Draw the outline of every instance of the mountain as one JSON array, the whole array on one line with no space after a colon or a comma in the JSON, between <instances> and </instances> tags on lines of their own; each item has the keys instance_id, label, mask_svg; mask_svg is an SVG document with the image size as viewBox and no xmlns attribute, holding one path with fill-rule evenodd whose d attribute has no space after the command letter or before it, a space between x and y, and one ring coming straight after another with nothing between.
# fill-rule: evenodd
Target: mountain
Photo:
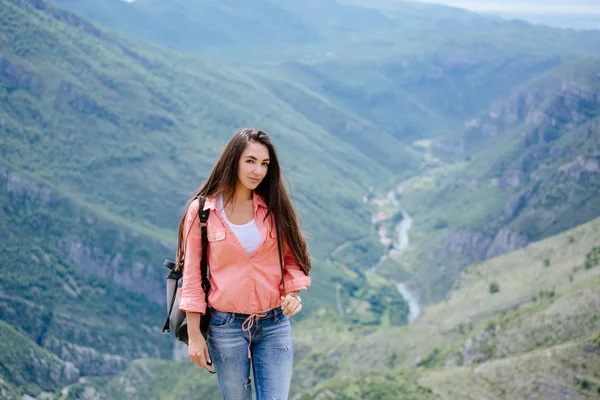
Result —
<instances>
[{"instance_id":1,"label":"mountain","mask_svg":"<svg viewBox=\"0 0 600 400\"><path fill-rule=\"evenodd\" d=\"M366 140L359 136L356 141L343 140L310 121L270 94L249 77L235 70L213 66L195 58L180 56L150 46L123 41L73 15L44 2L6 1L2 37L3 104L2 116L5 135L2 150L2 164L50 186L81 204L87 204L123 223L134 223L137 229L164 239L171 235L180 214L180 208L189 194L203 179L223 144L239 126L259 125L272 133L280 148L285 168L298 192L297 201L307 221L307 230L320 237L318 254L325 254L353 230L360 236L357 226L369 217L366 211L352 211L359 193L380 180L394 164L410 168L414 162L403 144L391 138L382 144L375 142L365 147ZM318 223L334 217L321 206L334 200L348 205L335 212L341 217L336 224ZM380 154L379 160L391 159L392 154L404 154L403 160L385 165L362 154L362 150ZM310 161L285 163L295 154L305 154ZM31 32L39 31L43 41L37 42ZM305 165L321 172L315 177ZM340 163L330 165L332 153Z\"/></svg>"},{"instance_id":2,"label":"mountain","mask_svg":"<svg viewBox=\"0 0 600 400\"><path fill-rule=\"evenodd\" d=\"M294 1L280 2L271 0L249 3L230 0L218 3L202 0L164 3L153 0L139 0L126 4L119 0L105 1L57 0L58 4L100 23L172 49L201 55L248 72L275 95L315 123L345 138L360 136L362 131L375 130L382 143L395 139L408 143L419 138L441 135L457 128L465 120L486 109L496 100L538 74L576 57L597 54L600 50L600 32L563 31L516 21L505 21L444 6L400 1ZM405 165L394 164L395 171L405 169ZM365 140L361 145L368 146L373 140ZM379 154L371 152L372 157L381 158ZM396 161L407 155L397 154Z\"/></svg>"},{"instance_id":3,"label":"mountain","mask_svg":"<svg viewBox=\"0 0 600 400\"><path fill-rule=\"evenodd\" d=\"M102 27L43 0L0 0L0 259L7 267L0 273L0 332L8 345L0 349L0 367L2 397L47 396L49 392L63 398L187 397L201 386L208 396L218 393L214 377L197 378L199 372L186 361L171 361L185 351L160 331L164 317L164 259L174 255L175 229L185 200L203 180L226 140L238 127L252 125L266 129L275 138L314 257L314 283L303 312L295 321L297 379L293 391L303 397L430 398L438 393L458 396L446 382L453 379L471 380L471 363L486 363L491 378L500 374L506 359L535 364L547 349L558 354L557 367L562 372L570 360L595 352L595 236L572 231L573 241L560 235L546 243L573 245L563 258L550 254L531 259L523 251L505 269L513 274L527 269L534 276L516 275L523 285L512 288L500 267L480 273L467 265L523 247L597 216L597 57L600 51L598 33L564 31L483 17L444 7L398 2L287 1L285 4L263 1L264 15L240 2L210 3L209 19L200 25L196 6L209 3L90 2L71 4L88 8L90 17L112 20L125 15L136 30L148 21L137 12L147 3L156 16L183 15L196 26L216 33L203 33L197 49L166 48ZM561 309L555 337L540 336L551 304ZM186 39L172 19L152 20L159 34L173 28L173 44ZM592 385L597 378L577 365L579 383L563 382L571 391ZM422 315L405 328L398 328L419 313L414 301L400 294L406 286L422 304L444 301L424 308ZM189 376L188 384L171 387L177 376ZM253 30L238 29L238 21L254 21ZM597 233L597 223L579 228ZM517 387L490 388L518 393ZM14 350L27 352L18 360Z\"/></svg>"},{"instance_id":4,"label":"mountain","mask_svg":"<svg viewBox=\"0 0 600 400\"><path fill-rule=\"evenodd\" d=\"M0 319L44 351L31 353L23 362L23 370L32 371L26 364L44 361L50 352L57 371L69 365L68 375L45 375L46 382L23 385L23 380L7 373L2 380L16 387L19 395L37 395L39 389L52 391L81 377L109 377L126 368L135 358L148 357L167 359L173 356L173 338L160 332L164 319L164 259L174 257L176 228L185 200L203 180L225 142L236 129L248 125L259 126L271 133L279 147L283 166L294 186L294 195L315 261L314 296L305 301L305 316L318 307L336 308L335 283L349 281L363 292L357 292L354 300L367 305L362 314L380 320L387 309L368 310L370 302L405 307L400 295L392 290L390 299L360 276L350 276L334 268L321 268L324 259L346 237L362 237L371 215L360 206L360 194L387 177L390 166L365 156L361 137L355 142L343 140L306 119L241 72L123 38L44 1L2 0L0 20L0 194L3 206L0 210L1 260L5 267L0 275ZM383 155L405 153L402 164L410 168L411 156L403 144L390 138L385 144L373 143L365 149ZM333 210L327 204L344 204ZM0 359L10 360L4 351Z\"/></svg>"},{"instance_id":5,"label":"mountain","mask_svg":"<svg viewBox=\"0 0 600 400\"><path fill-rule=\"evenodd\" d=\"M596 311L600 304L597 288L600 283L600 218L508 254L470 266L463 271L445 301L427 307L414 323L406 327L373 328L344 326L334 314L322 313L313 315L296 326L295 344L299 357L294 374L292 399L324 398L339 399L478 399L484 396L491 399L520 398L563 399L567 396L576 399L597 398L600 381L600 322ZM155 399L192 396L202 390L203 398L219 399L214 377L204 373L187 360L170 361L138 360L123 373L107 382L88 381L72 386L70 390L96 393L89 399ZM325 317L329 324L321 323Z\"/></svg>"},{"instance_id":6,"label":"mountain","mask_svg":"<svg viewBox=\"0 0 600 400\"><path fill-rule=\"evenodd\" d=\"M423 2L443 4L450 6L465 8L471 11L497 15L510 19L521 19L531 23L548 25L556 27L582 30L587 29L600 29L600 9L594 0L578 0L574 1L558 0L538 0L523 2L512 0L500 2L492 0L477 0L473 1L453 0L419 0Z\"/></svg>"},{"instance_id":7,"label":"mountain","mask_svg":"<svg viewBox=\"0 0 600 400\"><path fill-rule=\"evenodd\" d=\"M503 99L495 101L488 111L466 122L462 128L428 144L432 161L427 171L420 176L402 181L393 192L398 199L398 207L412 215L411 249L386 261L380 270L407 281L422 289L422 298L425 302L438 301L444 297L462 268L471 263L499 255L583 223L600 216L600 208L596 199L600 192L600 135L599 125L600 109L600 82L597 72L600 67L600 58L579 59L562 65L525 83Z\"/></svg>"},{"instance_id":8,"label":"mountain","mask_svg":"<svg viewBox=\"0 0 600 400\"><path fill-rule=\"evenodd\" d=\"M434 394L436 398L458 399L463 398L476 399L486 396L491 399L525 398L563 399L566 393L577 398L594 398L600 378L599 372L600 324L596 311L600 300L597 289L600 279L600 218L591 222L496 258L471 265L463 271L444 301L424 308L420 317L408 327L391 327L371 332L361 332L350 338L339 335L342 339L319 357L305 359L330 363L330 379L308 390L315 397L337 387L332 398L344 398L352 393L353 385L339 385L355 377L377 373L379 381L386 381L386 376L407 377L396 380L395 398L401 397L403 388L416 380L419 387ZM302 365L315 373L321 369L313 362Z\"/></svg>"}]
</instances>

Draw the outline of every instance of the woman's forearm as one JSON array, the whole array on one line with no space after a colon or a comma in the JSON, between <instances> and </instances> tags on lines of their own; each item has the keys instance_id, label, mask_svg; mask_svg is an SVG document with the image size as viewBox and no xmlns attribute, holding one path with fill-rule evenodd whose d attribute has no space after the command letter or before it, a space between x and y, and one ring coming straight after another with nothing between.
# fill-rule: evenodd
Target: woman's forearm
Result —
<instances>
[{"instance_id":1,"label":"woman's forearm","mask_svg":"<svg viewBox=\"0 0 600 400\"><path fill-rule=\"evenodd\" d=\"M187 321L187 325L188 335L190 338L193 337L201 336L200 327L200 319L202 315L201 313L195 312L186 312Z\"/></svg>"}]
</instances>

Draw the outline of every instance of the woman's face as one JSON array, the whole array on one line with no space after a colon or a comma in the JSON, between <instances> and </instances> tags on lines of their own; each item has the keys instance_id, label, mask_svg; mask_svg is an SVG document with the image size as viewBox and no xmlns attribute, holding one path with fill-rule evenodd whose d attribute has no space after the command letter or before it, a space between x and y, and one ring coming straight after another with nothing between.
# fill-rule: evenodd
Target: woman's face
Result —
<instances>
[{"instance_id":1,"label":"woman's face","mask_svg":"<svg viewBox=\"0 0 600 400\"><path fill-rule=\"evenodd\" d=\"M241 155L238 166L238 183L249 190L254 190L261 182L267 174L269 163L269 152L267 147L261 143L253 142L249 142Z\"/></svg>"}]
</instances>

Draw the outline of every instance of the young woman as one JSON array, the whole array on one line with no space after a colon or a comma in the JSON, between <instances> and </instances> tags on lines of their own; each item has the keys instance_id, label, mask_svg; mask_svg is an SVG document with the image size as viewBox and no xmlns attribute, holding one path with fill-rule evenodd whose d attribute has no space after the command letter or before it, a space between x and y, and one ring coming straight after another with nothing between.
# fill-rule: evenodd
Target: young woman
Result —
<instances>
[{"instance_id":1,"label":"young woman","mask_svg":"<svg viewBox=\"0 0 600 400\"><path fill-rule=\"evenodd\" d=\"M292 205L284 186L275 148L266 133L254 129L242 129L233 135L207 180L188 202L187 211L180 224L179 249L184 267L179 306L186 314L188 322L189 356L194 363L208 370L214 367L224 399L243 400L252 398L250 372L252 368L257 399L287 399L291 382L293 358L293 343L289 318L303 309L299 292L310 287L311 260ZM210 211L207 223L209 280L211 284L207 305L201 283L200 259L201 255L201 229L198 215L201 202L204 198L203 209ZM206 342L200 331L200 319L208 307L213 309ZM281 246L282 261L279 256L278 242Z\"/></svg>"}]
</instances>

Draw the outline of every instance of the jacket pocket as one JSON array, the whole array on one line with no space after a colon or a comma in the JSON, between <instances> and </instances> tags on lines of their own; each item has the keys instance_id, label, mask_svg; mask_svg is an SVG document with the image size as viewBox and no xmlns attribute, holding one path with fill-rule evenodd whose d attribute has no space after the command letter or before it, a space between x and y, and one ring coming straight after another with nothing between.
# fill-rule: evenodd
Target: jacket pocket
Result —
<instances>
[{"instance_id":1,"label":"jacket pocket","mask_svg":"<svg viewBox=\"0 0 600 400\"><path fill-rule=\"evenodd\" d=\"M216 231L209 232L208 231L207 236L209 242L216 242L224 240L226 238L226 234L225 230L218 230Z\"/></svg>"}]
</instances>

